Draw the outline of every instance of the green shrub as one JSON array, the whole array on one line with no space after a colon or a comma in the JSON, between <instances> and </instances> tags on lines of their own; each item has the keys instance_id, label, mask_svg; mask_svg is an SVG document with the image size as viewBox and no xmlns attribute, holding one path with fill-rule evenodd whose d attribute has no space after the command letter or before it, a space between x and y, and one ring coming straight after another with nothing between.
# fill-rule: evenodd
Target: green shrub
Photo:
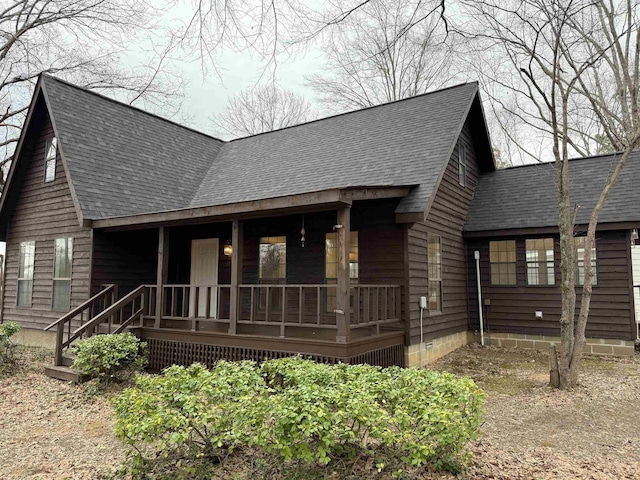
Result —
<instances>
[{"instance_id":1,"label":"green shrub","mask_svg":"<svg viewBox=\"0 0 640 480\"><path fill-rule=\"evenodd\" d=\"M129 332L120 334L97 335L79 342L74 348L75 360L74 358L73 368L80 370L84 375L106 381L113 379L119 380L130 372L140 370L146 365L146 343L142 342Z\"/></svg>"},{"instance_id":2,"label":"green shrub","mask_svg":"<svg viewBox=\"0 0 640 480\"><path fill-rule=\"evenodd\" d=\"M17 346L11 341L11 337L21 329L16 322L10 321L5 323L0 324L0 376L11 372L16 364L15 348Z\"/></svg>"},{"instance_id":3,"label":"green shrub","mask_svg":"<svg viewBox=\"0 0 640 480\"><path fill-rule=\"evenodd\" d=\"M198 363L189 367L172 366L158 376L137 377L135 388L125 390L114 402L117 417L116 434L136 448L146 443L164 458L196 459L206 457L220 459L235 448L248 447L283 461L294 460L310 465L325 465L336 460L349 461L364 455L372 456L383 469L385 461L389 464L418 466L426 465L453 470L464 464L468 456L465 450L467 442L477 437L484 395L470 379L424 370L393 368L383 369L366 365L324 365L296 357L267 361L260 366L252 362L218 362L211 372Z\"/></svg>"}]
</instances>

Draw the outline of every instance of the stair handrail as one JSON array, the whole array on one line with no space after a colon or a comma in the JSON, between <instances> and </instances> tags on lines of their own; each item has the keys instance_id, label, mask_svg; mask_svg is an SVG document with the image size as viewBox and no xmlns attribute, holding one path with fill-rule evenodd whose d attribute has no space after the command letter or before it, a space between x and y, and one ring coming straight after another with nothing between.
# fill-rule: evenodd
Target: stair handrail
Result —
<instances>
[{"instance_id":1,"label":"stair handrail","mask_svg":"<svg viewBox=\"0 0 640 480\"><path fill-rule=\"evenodd\" d=\"M90 321L73 331L72 335L63 343L63 348L67 347L75 340L80 337L86 332L96 327L114 314L119 310L127 306L132 303L142 295L146 289L146 285L141 285L121 299L116 302L91 319ZM120 333L125 327L142 314L145 306L145 302L141 302L141 308L128 319L119 326L116 333Z\"/></svg>"},{"instance_id":2,"label":"stair handrail","mask_svg":"<svg viewBox=\"0 0 640 480\"><path fill-rule=\"evenodd\" d=\"M116 285L114 284L108 284L105 288L95 295L54 322L44 328L45 331L47 331L61 323L64 323L72 319L83 311L115 289Z\"/></svg>"}]
</instances>

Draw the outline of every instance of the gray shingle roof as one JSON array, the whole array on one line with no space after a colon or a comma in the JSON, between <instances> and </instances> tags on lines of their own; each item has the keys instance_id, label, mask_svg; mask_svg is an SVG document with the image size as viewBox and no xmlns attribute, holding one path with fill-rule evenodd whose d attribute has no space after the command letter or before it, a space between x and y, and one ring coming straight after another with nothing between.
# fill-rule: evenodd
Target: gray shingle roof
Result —
<instances>
[{"instance_id":1,"label":"gray shingle roof","mask_svg":"<svg viewBox=\"0 0 640 480\"><path fill-rule=\"evenodd\" d=\"M418 185L401 202L395 212L422 212L448 159L477 90L477 83L470 83L409 99L349 113L281 130L237 140L225 144L190 204L195 207L231 203L338 188L365 186L397 186Z\"/></svg>"},{"instance_id":2,"label":"gray shingle roof","mask_svg":"<svg viewBox=\"0 0 640 480\"><path fill-rule=\"evenodd\" d=\"M77 198L85 219L94 219L184 208L194 195L223 142L147 113L49 77L44 77L44 90Z\"/></svg>"},{"instance_id":3,"label":"gray shingle roof","mask_svg":"<svg viewBox=\"0 0 640 480\"><path fill-rule=\"evenodd\" d=\"M465 225L464 230L470 232L556 226L558 219L557 196L557 187L554 163L548 163L505 169L485 174L480 177ZM576 221L577 224L587 224L592 210L602 190L604 183L619 160L619 154L615 154L571 160L569 164L571 203L580 205ZM600 223L625 222L640 222L640 150L632 154L619 177L599 217Z\"/></svg>"},{"instance_id":4,"label":"gray shingle roof","mask_svg":"<svg viewBox=\"0 0 640 480\"><path fill-rule=\"evenodd\" d=\"M423 212L452 151L460 131L478 91L477 83L469 83L408 99L229 142L224 142L52 78L44 76L43 87L71 179L85 219L96 219L227 204L340 188L372 186L417 186L398 204L397 213Z\"/></svg>"}]
</instances>

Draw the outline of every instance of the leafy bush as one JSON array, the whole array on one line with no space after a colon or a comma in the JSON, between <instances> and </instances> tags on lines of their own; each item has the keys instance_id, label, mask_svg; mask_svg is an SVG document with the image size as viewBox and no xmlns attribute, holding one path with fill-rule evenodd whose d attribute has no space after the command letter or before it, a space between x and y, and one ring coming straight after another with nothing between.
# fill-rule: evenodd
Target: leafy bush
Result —
<instances>
[{"instance_id":1,"label":"leafy bush","mask_svg":"<svg viewBox=\"0 0 640 480\"><path fill-rule=\"evenodd\" d=\"M8 373L16 366L15 348L15 344L11 341L11 337L21 329L16 322L10 321L0 325L0 374Z\"/></svg>"},{"instance_id":2,"label":"leafy bush","mask_svg":"<svg viewBox=\"0 0 640 480\"><path fill-rule=\"evenodd\" d=\"M146 365L146 343L142 342L129 332L119 334L97 335L79 342L74 348L75 359L72 367L79 370L84 374L92 378L97 378L104 382L113 378L118 379L130 372L140 370Z\"/></svg>"},{"instance_id":3,"label":"leafy bush","mask_svg":"<svg viewBox=\"0 0 640 480\"><path fill-rule=\"evenodd\" d=\"M220 459L235 448L246 447L274 456L280 461L297 460L306 464L325 465L336 460L352 460L365 454L378 461L379 469L384 468L384 462L417 466L429 464L437 468L456 469L466 461L465 445L478 434L484 395L470 379L424 370L393 368L383 369L366 365L325 365L295 357L264 362L260 367L252 362L218 362L211 372L198 363L188 367L172 366L159 376L136 378L136 388L126 389L114 402L117 417L116 434L136 448L146 443L166 458L194 459L203 457Z\"/></svg>"}]
</instances>

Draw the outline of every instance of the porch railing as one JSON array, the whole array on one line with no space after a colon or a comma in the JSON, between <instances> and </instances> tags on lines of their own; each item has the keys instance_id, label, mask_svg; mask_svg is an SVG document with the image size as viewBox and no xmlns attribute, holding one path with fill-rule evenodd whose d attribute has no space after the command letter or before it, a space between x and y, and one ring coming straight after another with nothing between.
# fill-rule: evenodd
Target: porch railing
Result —
<instances>
[{"instance_id":1,"label":"porch railing","mask_svg":"<svg viewBox=\"0 0 640 480\"><path fill-rule=\"evenodd\" d=\"M244 284L238 286L238 324L280 326L282 337L286 327L307 327L336 329L336 285L324 284ZM163 292L161 318L165 320L192 322L187 324L193 330L197 330L199 322L229 323L231 308L231 285L180 285L163 285ZM397 285L352 285L351 290L351 304L350 325L352 329L368 327L375 327L378 332L381 325L401 321L401 287ZM149 315L155 315L155 301L156 287L148 284L149 294Z\"/></svg>"}]
</instances>

